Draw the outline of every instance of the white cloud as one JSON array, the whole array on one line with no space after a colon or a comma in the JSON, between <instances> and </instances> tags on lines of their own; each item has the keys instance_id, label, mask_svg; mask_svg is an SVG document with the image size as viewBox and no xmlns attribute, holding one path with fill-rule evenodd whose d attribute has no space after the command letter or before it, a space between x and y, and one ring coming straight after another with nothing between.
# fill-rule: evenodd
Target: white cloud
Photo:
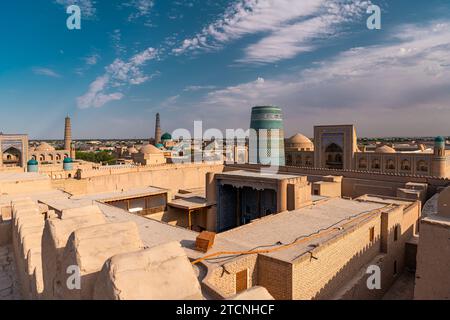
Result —
<instances>
[{"instance_id":1,"label":"white cloud","mask_svg":"<svg viewBox=\"0 0 450 320\"><path fill-rule=\"evenodd\" d=\"M84 60L87 65L92 66L97 64L100 58L100 55L96 54L92 54L92 55L85 57Z\"/></svg>"},{"instance_id":2,"label":"white cloud","mask_svg":"<svg viewBox=\"0 0 450 320\"><path fill-rule=\"evenodd\" d=\"M98 108L111 101L123 99L123 94L118 92L109 94L104 94L103 92L107 87L108 83L110 80L107 75L102 75L104 76L99 77L90 85L89 90L86 94L82 96L77 98L77 103L78 107L83 109L87 108L92 107Z\"/></svg>"},{"instance_id":3,"label":"white cloud","mask_svg":"<svg viewBox=\"0 0 450 320\"><path fill-rule=\"evenodd\" d=\"M439 131L438 124L445 128L445 122L450 116L448 105L450 98L450 23L434 23L427 26L403 26L393 35L390 44L356 48L343 52L334 59L317 63L316 67L293 74L287 74L274 79L267 79L263 82L258 80L207 93L203 102L203 107L214 107L215 111L222 110L235 117L242 112L242 107L246 110L251 106L261 104L272 104L282 106L288 116L286 120L288 126L312 129L313 125L322 121L355 122L359 125L364 126L369 134L391 134L408 133L427 134L423 128Z\"/></svg>"},{"instance_id":4,"label":"white cloud","mask_svg":"<svg viewBox=\"0 0 450 320\"><path fill-rule=\"evenodd\" d=\"M129 3L126 5L133 7L135 11L128 17L128 20L131 21L137 19L141 17L146 17L151 13L151 9L152 9L154 5L154 1L152 0L134 0Z\"/></svg>"},{"instance_id":5,"label":"white cloud","mask_svg":"<svg viewBox=\"0 0 450 320\"><path fill-rule=\"evenodd\" d=\"M76 68L74 71L74 73L80 76L83 76L85 73L87 71L92 67L98 64L98 63L101 58L99 54L94 53L94 54L89 55L82 58L81 59L84 63L85 64L81 67Z\"/></svg>"},{"instance_id":6,"label":"white cloud","mask_svg":"<svg viewBox=\"0 0 450 320\"><path fill-rule=\"evenodd\" d=\"M265 82L265 79L261 77L258 77L256 81L257 83L261 83L260 84Z\"/></svg>"},{"instance_id":7,"label":"white cloud","mask_svg":"<svg viewBox=\"0 0 450 320\"><path fill-rule=\"evenodd\" d=\"M106 67L106 73L102 76L98 77L90 86L88 92L82 96L77 98L77 104L79 108L100 107L111 101L123 99L124 95L120 92L115 92L110 94L104 93L114 87L116 91L121 87L129 85L136 85L141 84L150 79L150 76L146 76L141 69L147 62L156 58L157 56L157 50L153 48L149 48L131 57L127 62L117 58L113 63Z\"/></svg>"},{"instance_id":8,"label":"white cloud","mask_svg":"<svg viewBox=\"0 0 450 320\"><path fill-rule=\"evenodd\" d=\"M371 2L367 0L306 0L302 1L296 0L241 0L230 7L218 20L206 27L198 34L191 38L185 39L179 47L172 50L177 55L191 50L220 48L223 44L250 34L258 34L263 37L260 41L248 47L245 51L245 57L240 61L251 62L270 62L293 57L301 52L309 51L314 48L311 41L317 38L335 33L339 24L353 20L364 12Z\"/></svg>"},{"instance_id":9,"label":"white cloud","mask_svg":"<svg viewBox=\"0 0 450 320\"><path fill-rule=\"evenodd\" d=\"M114 49L117 56L120 56L126 53L126 47L122 45L121 40L122 42L122 34L120 29L115 29L110 35L111 43L112 41L112 46Z\"/></svg>"},{"instance_id":10,"label":"white cloud","mask_svg":"<svg viewBox=\"0 0 450 320\"><path fill-rule=\"evenodd\" d=\"M55 0L55 4L56 3L65 7L66 8L70 6L71 5L77 5L80 7L81 11L81 17L84 18L94 18L96 14L96 10L95 6L96 2L92 0Z\"/></svg>"},{"instance_id":11,"label":"white cloud","mask_svg":"<svg viewBox=\"0 0 450 320\"><path fill-rule=\"evenodd\" d=\"M161 106L166 107L171 106L175 104L176 104L180 97L180 95L177 95L169 97L168 98L164 100L161 104Z\"/></svg>"},{"instance_id":12,"label":"white cloud","mask_svg":"<svg viewBox=\"0 0 450 320\"><path fill-rule=\"evenodd\" d=\"M198 85L197 86L193 85L195 86L188 86L183 89L184 92L193 92L203 90L212 90L217 88L217 86L209 85L202 86Z\"/></svg>"},{"instance_id":13,"label":"white cloud","mask_svg":"<svg viewBox=\"0 0 450 320\"><path fill-rule=\"evenodd\" d=\"M53 70L48 68L38 67L34 67L32 70L34 74L39 75L56 78L60 78L62 76Z\"/></svg>"}]
</instances>

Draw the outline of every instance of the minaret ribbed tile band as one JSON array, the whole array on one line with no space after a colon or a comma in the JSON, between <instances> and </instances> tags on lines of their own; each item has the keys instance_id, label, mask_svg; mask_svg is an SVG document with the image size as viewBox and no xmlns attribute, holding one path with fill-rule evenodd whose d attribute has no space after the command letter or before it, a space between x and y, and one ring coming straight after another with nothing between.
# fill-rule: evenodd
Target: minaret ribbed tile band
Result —
<instances>
[{"instance_id":1,"label":"minaret ribbed tile band","mask_svg":"<svg viewBox=\"0 0 450 320\"><path fill-rule=\"evenodd\" d=\"M257 106L252 109L250 129L250 138L249 153L250 163L261 164L267 164L285 166L284 138L284 131L283 116L281 108L274 106Z\"/></svg>"}]
</instances>

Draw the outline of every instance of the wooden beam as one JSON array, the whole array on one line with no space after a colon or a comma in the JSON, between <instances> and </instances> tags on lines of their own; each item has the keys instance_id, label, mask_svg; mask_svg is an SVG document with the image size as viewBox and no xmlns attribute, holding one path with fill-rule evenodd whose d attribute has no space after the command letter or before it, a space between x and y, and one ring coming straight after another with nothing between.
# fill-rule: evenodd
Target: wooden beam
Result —
<instances>
[{"instance_id":1,"label":"wooden beam","mask_svg":"<svg viewBox=\"0 0 450 320\"><path fill-rule=\"evenodd\" d=\"M189 230L192 230L192 223L191 214L191 210L188 210L188 224Z\"/></svg>"}]
</instances>

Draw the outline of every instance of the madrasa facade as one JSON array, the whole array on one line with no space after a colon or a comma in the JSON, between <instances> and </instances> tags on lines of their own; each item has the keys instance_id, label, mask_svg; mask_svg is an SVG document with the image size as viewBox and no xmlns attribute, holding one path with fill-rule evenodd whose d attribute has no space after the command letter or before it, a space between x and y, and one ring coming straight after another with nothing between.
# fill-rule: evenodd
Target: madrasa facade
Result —
<instances>
[{"instance_id":1,"label":"madrasa facade","mask_svg":"<svg viewBox=\"0 0 450 320\"><path fill-rule=\"evenodd\" d=\"M442 178L448 178L450 174L450 150L446 150L446 141L442 136L436 137L432 146L427 146L419 143L414 146L410 145L397 145L380 143L373 146L358 145L355 125L326 125L314 127L314 141L299 133L285 140L286 165L290 166L360 171L375 173L412 175L419 176L430 176Z\"/></svg>"}]
</instances>

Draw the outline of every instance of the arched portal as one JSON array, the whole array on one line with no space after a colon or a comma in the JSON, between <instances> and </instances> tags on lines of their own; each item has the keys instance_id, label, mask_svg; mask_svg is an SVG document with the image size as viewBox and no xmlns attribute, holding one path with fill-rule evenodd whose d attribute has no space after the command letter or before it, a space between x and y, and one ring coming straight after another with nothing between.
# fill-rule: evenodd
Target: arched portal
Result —
<instances>
[{"instance_id":1,"label":"arched portal","mask_svg":"<svg viewBox=\"0 0 450 320\"><path fill-rule=\"evenodd\" d=\"M342 147L341 147L335 143L331 143L326 147L325 151L326 167L332 169L343 169L343 151Z\"/></svg>"},{"instance_id":2,"label":"arched portal","mask_svg":"<svg viewBox=\"0 0 450 320\"><path fill-rule=\"evenodd\" d=\"M14 147L11 147L4 151L2 156L3 164L4 165L8 167L16 167L16 166L20 167L22 162L22 152L18 149Z\"/></svg>"}]
</instances>

